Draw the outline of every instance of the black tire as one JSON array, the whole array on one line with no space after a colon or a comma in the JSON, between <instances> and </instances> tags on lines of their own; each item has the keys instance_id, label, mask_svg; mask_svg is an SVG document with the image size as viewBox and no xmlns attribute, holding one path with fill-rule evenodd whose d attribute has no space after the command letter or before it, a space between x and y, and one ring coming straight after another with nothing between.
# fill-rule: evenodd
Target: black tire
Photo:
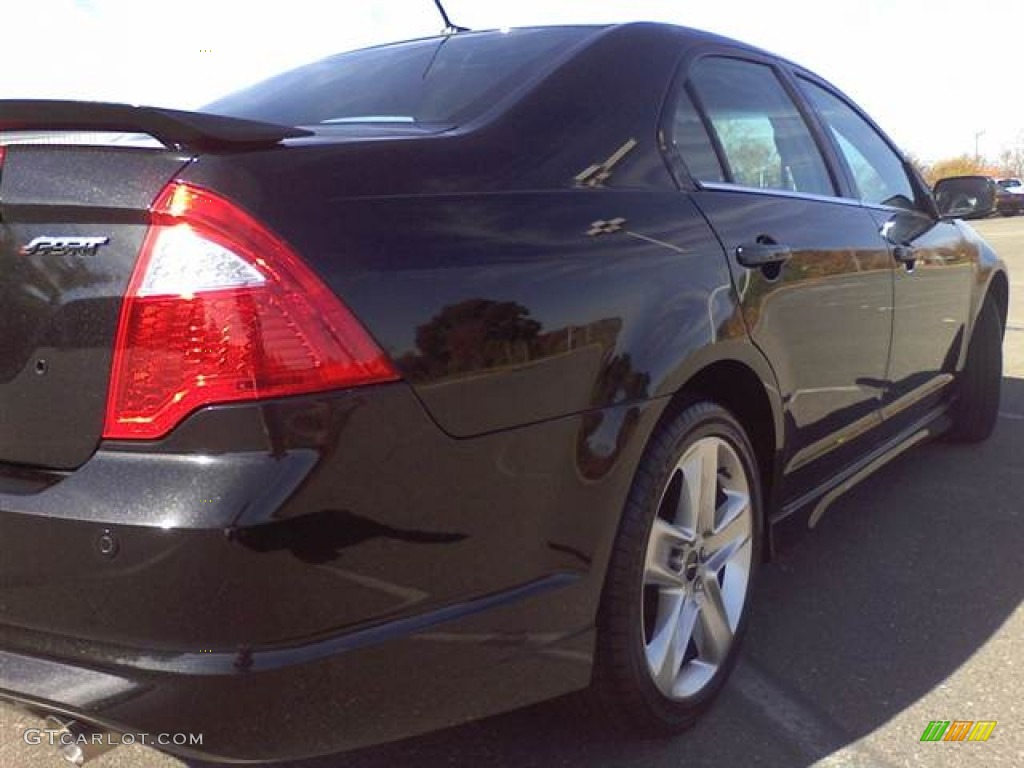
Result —
<instances>
[{"instance_id":1,"label":"black tire","mask_svg":"<svg viewBox=\"0 0 1024 768\"><path fill-rule=\"evenodd\" d=\"M713 402L698 401L688 407L658 430L645 451L629 494L608 569L599 617L595 669L589 700L596 702L607 723L622 732L655 736L668 735L689 727L708 709L726 681L736 661L748 618L750 597L761 555L762 519L761 484L752 446L740 423L726 410ZM647 661L646 615L649 585L645 585L645 558L653 524L679 470L677 466L698 441L711 436L725 442L739 459L749 484L751 558L746 571L746 591L728 652L705 687L686 699L670 698L657 687ZM705 620L698 611L697 624ZM715 578L722 584L724 577L718 574ZM717 491L714 507L719 505Z\"/></svg>"},{"instance_id":2,"label":"black tire","mask_svg":"<svg viewBox=\"0 0 1024 768\"><path fill-rule=\"evenodd\" d=\"M994 431L998 416L1002 378L1002 349L1003 333L1002 322L997 308L991 297L987 297L977 319L968 350L967 359L957 386L957 398L952 409L953 424L947 436L951 441L973 443L985 441Z\"/></svg>"}]
</instances>

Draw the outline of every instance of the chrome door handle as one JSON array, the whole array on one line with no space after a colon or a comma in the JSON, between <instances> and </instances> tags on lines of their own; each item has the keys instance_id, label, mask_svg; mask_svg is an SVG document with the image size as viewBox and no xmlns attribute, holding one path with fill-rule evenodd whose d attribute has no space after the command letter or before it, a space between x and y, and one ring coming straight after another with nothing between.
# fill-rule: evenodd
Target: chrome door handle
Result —
<instances>
[{"instance_id":1,"label":"chrome door handle","mask_svg":"<svg viewBox=\"0 0 1024 768\"><path fill-rule=\"evenodd\" d=\"M743 266L751 269L780 264L792 257L792 251L790 247L774 243L759 243L754 243L737 246L735 253L737 261Z\"/></svg>"},{"instance_id":2,"label":"chrome door handle","mask_svg":"<svg viewBox=\"0 0 1024 768\"><path fill-rule=\"evenodd\" d=\"M895 245L892 249L893 257L898 261L905 264L913 264L917 259L917 250L911 246L905 245Z\"/></svg>"}]
</instances>

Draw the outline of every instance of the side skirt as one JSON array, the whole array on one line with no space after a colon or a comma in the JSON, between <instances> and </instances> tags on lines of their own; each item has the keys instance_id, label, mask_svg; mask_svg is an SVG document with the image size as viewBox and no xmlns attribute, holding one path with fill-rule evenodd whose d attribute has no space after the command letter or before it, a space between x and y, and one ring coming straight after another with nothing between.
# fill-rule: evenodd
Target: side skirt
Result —
<instances>
[{"instance_id":1,"label":"side skirt","mask_svg":"<svg viewBox=\"0 0 1024 768\"><path fill-rule=\"evenodd\" d=\"M839 497L911 448L946 431L951 423L948 414L949 403L945 403L927 413L900 433L864 456L862 460L842 471L825 483L784 506L769 522L769 530L772 557L818 524L828 509Z\"/></svg>"}]
</instances>

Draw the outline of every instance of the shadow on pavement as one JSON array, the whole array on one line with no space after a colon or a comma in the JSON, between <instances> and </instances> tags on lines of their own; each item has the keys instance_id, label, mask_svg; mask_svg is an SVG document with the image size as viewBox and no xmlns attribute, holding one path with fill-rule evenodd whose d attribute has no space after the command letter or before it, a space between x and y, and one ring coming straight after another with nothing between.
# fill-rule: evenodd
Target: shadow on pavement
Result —
<instances>
[{"instance_id":1,"label":"shadow on pavement","mask_svg":"<svg viewBox=\"0 0 1024 768\"><path fill-rule=\"evenodd\" d=\"M372 768L456 766L508 767L780 765L805 767L875 730L940 684L980 649L1020 604L1024 590L1024 504L1024 417L1024 381L1020 379L1004 380L1003 417L992 440L977 447L935 442L909 453L849 493L828 512L818 530L762 571L743 661L713 712L689 733L671 740L638 742L607 736L578 715L572 697L391 745L294 764L295 768ZM906 736L914 743L921 733Z\"/></svg>"}]
</instances>

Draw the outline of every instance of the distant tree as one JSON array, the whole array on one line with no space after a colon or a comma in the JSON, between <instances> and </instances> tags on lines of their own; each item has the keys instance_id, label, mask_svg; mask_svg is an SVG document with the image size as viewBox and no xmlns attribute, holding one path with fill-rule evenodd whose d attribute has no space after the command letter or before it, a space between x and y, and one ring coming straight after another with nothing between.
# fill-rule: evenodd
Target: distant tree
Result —
<instances>
[{"instance_id":1,"label":"distant tree","mask_svg":"<svg viewBox=\"0 0 1024 768\"><path fill-rule=\"evenodd\" d=\"M904 154L906 158L910 163L920 174L920 175L931 183L929 176L931 170L929 165L924 162L912 152L905 152Z\"/></svg>"},{"instance_id":2,"label":"distant tree","mask_svg":"<svg viewBox=\"0 0 1024 768\"><path fill-rule=\"evenodd\" d=\"M531 359L542 325L528 315L530 310L514 302L498 302L481 299L470 299L457 304L445 306L439 314L417 329L416 342L419 353L403 361L419 377L432 377L459 374L490 367L526 362Z\"/></svg>"},{"instance_id":3,"label":"distant tree","mask_svg":"<svg viewBox=\"0 0 1024 768\"><path fill-rule=\"evenodd\" d=\"M995 170L984 162L967 154L938 161L929 167L925 176L926 181L931 185L943 178L954 176L975 175L993 175Z\"/></svg>"},{"instance_id":4,"label":"distant tree","mask_svg":"<svg viewBox=\"0 0 1024 768\"><path fill-rule=\"evenodd\" d=\"M1024 177L1024 134L1019 134L1014 144L1003 149L998 158L998 175L1005 177L1013 177L1020 178Z\"/></svg>"},{"instance_id":5,"label":"distant tree","mask_svg":"<svg viewBox=\"0 0 1024 768\"><path fill-rule=\"evenodd\" d=\"M775 144L772 126L767 120L749 119L735 119L715 124L716 130L729 158L731 168L737 182L746 186L758 188L786 188L781 161Z\"/></svg>"}]
</instances>

